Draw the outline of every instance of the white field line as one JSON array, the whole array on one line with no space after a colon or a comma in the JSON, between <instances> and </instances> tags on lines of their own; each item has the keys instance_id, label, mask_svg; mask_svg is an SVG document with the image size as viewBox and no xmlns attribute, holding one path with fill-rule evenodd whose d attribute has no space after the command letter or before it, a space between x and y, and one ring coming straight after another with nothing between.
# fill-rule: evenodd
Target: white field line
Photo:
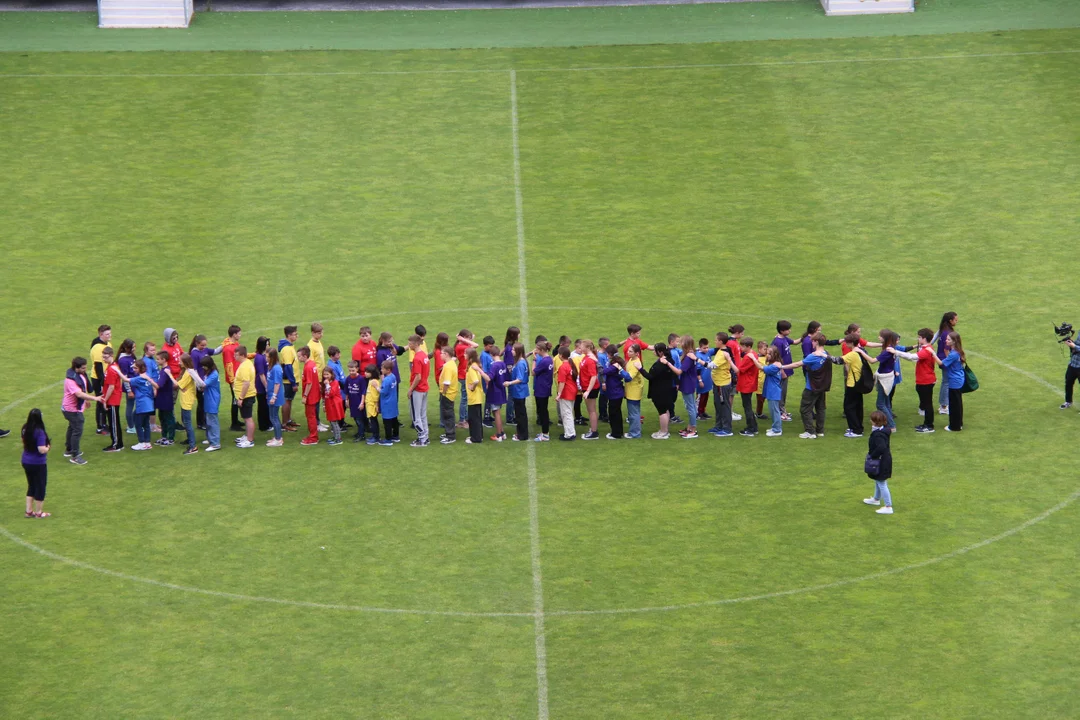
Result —
<instances>
[{"instance_id":1,"label":"white field line","mask_svg":"<svg viewBox=\"0 0 1080 720\"><path fill-rule=\"evenodd\" d=\"M1064 393L1060 387L1052 384L1043 378L1031 372L1019 368L987 355L973 351L966 351L966 354L996 364L1026 377L1044 386L1058 395L1063 397Z\"/></svg>"},{"instance_id":2,"label":"white field line","mask_svg":"<svg viewBox=\"0 0 1080 720\"><path fill-rule=\"evenodd\" d=\"M516 72L529 73L590 72L751 68L758 67L789 67L825 65L876 63L889 63L1044 56L1080 53L1080 49L1069 49L1022 52L960 54L923 56L902 56L780 61L654 65L519 68ZM507 72L507 68L477 69L438 69L393 71L373 70L341 71L199 73L1 73L0 78L31 79L99 78L106 79L189 78L230 78L253 77L261 78L394 76L399 75L490 74Z\"/></svg>"},{"instance_id":3,"label":"white field line","mask_svg":"<svg viewBox=\"0 0 1080 720\"><path fill-rule=\"evenodd\" d=\"M546 643L539 521L539 508L535 449L531 439L525 438L526 448L530 529L530 547L533 590L534 629L537 690L537 711L539 720L548 720L548 685L546 651ZM520 322L524 341L530 337L525 246L520 158L518 101L516 71L510 70L510 94L514 185L519 283Z\"/></svg>"},{"instance_id":4,"label":"white field line","mask_svg":"<svg viewBox=\"0 0 1080 720\"><path fill-rule=\"evenodd\" d=\"M46 392L62 386L64 381L59 381L39 389L28 395L13 401L7 405L0 409L0 416L1 416L23 403Z\"/></svg>"},{"instance_id":5,"label":"white field line","mask_svg":"<svg viewBox=\"0 0 1080 720\"><path fill-rule=\"evenodd\" d=\"M399 609L341 604L333 604L293 600L218 591L160 581L107 569L57 554L27 541L0 525L0 534L19 545L43 556L70 566L119 579L166 589L244 602L254 602L329 610L388 614L461 617L530 617L534 614L530 612L482 612Z\"/></svg>"},{"instance_id":6,"label":"white field line","mask_svg":"<svg viewBox=\"0 0 1080 720\"><path fill-rule=\"evenodd\" d=\"M404 609L310 602L217 591L159 581L99 567L52 552L27 541L0 525L0 535L29 550L61 563L107 576L161 588L245 602L257 602L329 610L391 614L486 618L513 617L533 617L537 632L538 689L542 691L540 712L547 716L546 648L543 631L545 613L543 607L542 578L540 570L539 520L536 480L535 452L531 443L527 443L529 470L530 514L534 591L534 610L530 612L479 612L444 610ZM880 572L825 584L761 594L699 602L648 607L546 612L547 616L608 615L674 611L772 599L814 592L878 579L933 565L981 548L1016 534L1042 521L1076 501L1080 495L1079 489L1060 503L1021 524L989 538L924 561ZM533 308L540 310L658 312L705 314L728 314L746 317L762 317L739 312L656 309L552 306ZM1060 389L1040 377L984 354L968 351L972 355L1010 369L1060 395ZM0 408L1 414L61 384L54 383ZM426 311L405 311L352 316L336 320L419 314ZM508 311L516 308L473 308L430 311L444 313ZM523 304L523 330L528 337L527 304Z\"/></svg>"},{"instance_id":7,"label":"white field line","mask_svg":"<svg viewBox=\"0 0 1080 720\"><path fill-rule=\"evenodd\" d=\"M996 535L930 559L880 572L818 585L754 595L692 603L638 608L586 610L552 611L547 614L553 616L601 615L614 615L673 611L741 603L785 597L822 591L854 584L880 579L936 564L981 548L1016 534L1044 520L1075 502L1080 496L1080 488L1064 500L1023 523Z\"/></svg>"}]
</instances>

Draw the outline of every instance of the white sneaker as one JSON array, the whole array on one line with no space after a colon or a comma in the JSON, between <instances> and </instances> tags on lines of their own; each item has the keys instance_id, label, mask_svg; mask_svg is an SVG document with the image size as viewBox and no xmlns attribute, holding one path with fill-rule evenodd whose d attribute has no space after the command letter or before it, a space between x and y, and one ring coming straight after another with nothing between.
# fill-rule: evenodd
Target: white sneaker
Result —
<instances>
[{"instance_id":1,"label":"white sneaker","mask_svg":"<svg viewBox=\"0 0 1080 720\"><path fill-rule=\"evenodd\" d=\"M732 420L735 421L741 421L744 417L740 414L736 413L732 413Z\"/></svg>"},{"instance_id":2,"label":"white sneaker","mask_svg":"<svg viewBox=\"0 0 1080 720\"><path fill-rule=\"evenodd\" d=\"M254 447L254 443L249 441L245 440L236 444L238 448L250 448Z\"/></svg>"},{"instance_id":3,"label":"white sneaker","mask_svg":"<svg viewBox=\"0 0 1080 720\"><path fill-rule=\"evenodd\" d=\"M817 435L812 433L803 432L798 436L802 439L816 439Z\"/></svg>"},{"instance_id":4,"label":"white sneaker","mask_svg":"<svg viewBox=\"0 0 1080 720\"><path fill-rule=\"evenodd\" d=\"M266 446L271 447L279 447L283 446L283 439L280 440L276 439L271 439L266 442Z\"/></svg>"},{"instance_id":5,"label":"white sneaker","mask_svg":"<svg viewBox=\"0 0 1080 720\"><path fill-rule=\"evenodd\" d=\"M325 424L320 423L317 427L318 432L325 432L330 430L329 426Z\"/></svg>"},{"instance_id":6,"label":"white sneaker","mask_svg":"<svg viewBox=\"0 0 1080 720\"><path fill-rule=\"evenodd\" d=\"M876 506L880 505L880 501L876 499L872 498L864 498L863 502L868 505Z\"/></svg>"},{"instance_id":7,"label":"white sneaker","mask_svg":"<svg viewBox=\"0 0 1080 720\"><path fill-rule=\"evenodd\" d=\"M941 406L943 407L939 407L938 412L939 415L948 415L949 411L947 406Z\"/></svg>"},{"instance_id":8,"label":"white sneaker","mask_svg":"<svg viewBox=\"0 0 1080 720\"><path fill-rule=\"evenodd\" d=\"M222 448L218 445L212 445L205 449L205 452L211 452L220 450Z\"/></svg>"},{"instance_id":9,"label":"white sneaker","mask_svg":"<svg viewBox=\"0 0 1080 720\"><path fill-rule=\"evenodd\" d=\"M851 438L860 438L864 436L862 434L853 432L853 431L849 429L844 433L844 437Z\"/></svg>"},{"instance_id":10,"label":"white sneaker","mask_svg":"<svg viewBox=\"0 0 1080 720\"><path fill-rule=\"evenodd\" d=\"M782 431L780 432L775 432L771 429L770 429L766 431L766 436L769 437L778 437L782 435Z\"/></svg>"},{"instance_id":11,"label":"white sneaker","mask_svg":"<svg viewBox=\"0 0 1080 720\"><path fill-rule=\"evenodd\" d=\"M139 451L143 451L152 449L150 443L138 443L132 446L132 450Z\"/></svg>"},{"instance_id":12,"label":"white sneaker","mask_svg":"<svg viewBox=\"0 0 1080 720\"><path fill-rule=\"evenodd\" d=\"M890 505L885 507L882 507L875 511L878 514L893 514L893 509Z\"/></svg>"},{"instance_id":13,"label":"white sneaker","mask_svg":"<svg viewBox=\"0 0 1080 720\"><path fill-rule=\"evenodd\" d=\"M922 408L918 409L918 414L921 416L925 416L925 412Z\"/></svg>"},{"instance_id":14,"label":"white sneaker","mask_svg":"<svg viewBox=\"0 0 1080 720\"><path fill-rule=\"evenodd\" d=\"M657 432L652 435L653 439L661 440L665 440L670 438L670 433L665 433Z\"/></svg>"}]
</instances>

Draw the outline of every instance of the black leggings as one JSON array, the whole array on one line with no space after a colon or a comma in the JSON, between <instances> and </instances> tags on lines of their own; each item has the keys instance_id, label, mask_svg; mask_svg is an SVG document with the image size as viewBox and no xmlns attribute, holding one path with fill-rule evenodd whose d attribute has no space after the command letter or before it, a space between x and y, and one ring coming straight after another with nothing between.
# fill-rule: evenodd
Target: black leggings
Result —
<instances>
[{"instance_id":1,"label":"black leggings","mask_svg":"<svg viewBox=\"0 0 1080 720\"><path fill-rule=\"evenodd\" d=\"M47 464L36 465L23 463L23 467L26 475L28 486L26 495L39 502L45 499L47 479Z\"/></svg>"},{"instance_id":2,"label":"black leggings","mask_svg":"<svg viewBox=\"0 0 1080 720\"><path fill-rule=\"evenodd\" d=\"M742 403L744 418L746 422L745 430L752 432L758 432L758 427L757 418L754 411L753 404L753 392L740 392Z\"/></svg>"},{"instance_id":3,"label":"black leggings","mask_svg":"<svg viewBox=\"0 0 1080 720\"><path fill-rule=\"evenodd\" d=\"M608 411L608 415L612 437L618 438L622 438L624 434L622 404L622 398L615 399L607 398Z\"/></svg>"},{"instance_id":4,"label":"black leggings","mask_svg":"<svg viewBox=\"0 0 1080 720\"><path fill-rule=\"evenodd\" d=\"M471 404L467 406L467 417L469 428L469 436L471 443L476 444L481 443L483 439L483 403L479 404Z\"/></svg>"},{"instance_id":5,"label":"black leggings","mask_svg":"<svg viewBox=\"0 0 1080 720\"><path fill-rule=\"evenodd\" d=\"M863 395L859 389L845 386L844 399L844 412L849 430L856 434L860 435L864 433L864 402Z\"/></svg>"},{"instance_id":6,"label":"black leggings","mask_svg":"<svg viewBox=\"0 0 1080 720\"><path fill-rule=\"evenodd\" d=\"M937 411L935 404L934 391L935 385L931 384L924 384L922 385L916 385L920 408L923 412L923 426L930 428L934 428L934 416Z\"/></svg>"},{"instance_id":7,"label":"black leggings","mask_svg":"<svg viewBox=\"0 0 1080 720\"><path fill-rule=\"evenodd\" d=\"M543 434L548 434L550 427L549 407L548 407L549 397L542 397L535 397L537 421Z\"/></svg>"},{"instance_id":8,"label":"black leggings","mask_svg":"<svg viewBox=\"0 0 1080 720\"><path fill-rule=\"evenodd\" d=\"M400 420L396 417L394 418L384 418L383 425L384 423L385 439L390 440L399 438Z\"/></svg>"},{"instance_id":9,"label":"black leggings","mask_svg":"<svg viewBox=\"0 0 1080 720\"><path fill-rule=\"evenodd\" d=\"M526 403L525 399L513 399L513 406L516 425L516 435L520 441L529 441L528 435L529 431Z\"/></svg>"},{"instance_id":10,"label":"black leggings","mask_svg":"<svg viewBox=\"0 0 1080 720\"><path fill-rule=\"evenodd\" d=\"M1071 404L1073 400L1073 387L1075 382L1080 379L1080 368L1070 366L1067 367L1065 378L1065 402Z\"/></svg>"},{"instance_id":11,"label":"black leggings","mask_svg":"<svg viewBox=\"0 0 1080 720\"><path fill-rule=\"evenodd\" d=\"M963 393L958 389L949 388L949 431L961 431L963 427Z\"/></svg>"}]
</instances>

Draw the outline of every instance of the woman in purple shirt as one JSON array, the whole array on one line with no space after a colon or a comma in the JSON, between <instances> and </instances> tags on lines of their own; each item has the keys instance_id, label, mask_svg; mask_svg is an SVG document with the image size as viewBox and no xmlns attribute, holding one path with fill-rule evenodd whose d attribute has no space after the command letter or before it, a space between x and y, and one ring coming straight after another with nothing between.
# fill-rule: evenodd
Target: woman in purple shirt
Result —
<instances>
[{"instance_id":1,"label":"woman in purple shirt","mask_svg":"<svg viewBox=\"0 0 1080 720\"><path fill-rule=\"evenodd\" d=\"M936 354L939 360L943 360L947 357L949 350L946 344L949 333L954 331L958 320L957 312L950 311L943 314L938 331L930 343L936 343ZM939 393L939 414L948 414L949 397L947 383L943 381Z\"/></svg>"},{"instance_id":2,"label":"woman in purple shirt","mask_svg":"<svg viewBox=\"0 0 1080 720\"><path fill-rule=\"evenodd\" d=\"M886 429L890 432L895 432L896 428L895 421L891 408L892 401L891 396L895 381L896 363L895 347L899 338L896 333L886 328L881 330L879 334L879 341L882 347L882 352L875 358L871 359L871 363L877 364L876 380L877 396L876 408L885 415L887 422Z\"/></svg>"},{"instance_id":3,"label":"woman in purple shirt","mask_svg":"<svg viewBox=\"0 0 1080 720\"><path fill-rule=\"evenodd\" d=\"M40 409L34 408L29 412L26 423L22 429L23 452L21 460L28 484L27 488L25 518L46 518L52 515L43 511L43 502L45 498L47 478L47 454L51 446L51 442L45 429Z\"/></svg>"}]
</instances>

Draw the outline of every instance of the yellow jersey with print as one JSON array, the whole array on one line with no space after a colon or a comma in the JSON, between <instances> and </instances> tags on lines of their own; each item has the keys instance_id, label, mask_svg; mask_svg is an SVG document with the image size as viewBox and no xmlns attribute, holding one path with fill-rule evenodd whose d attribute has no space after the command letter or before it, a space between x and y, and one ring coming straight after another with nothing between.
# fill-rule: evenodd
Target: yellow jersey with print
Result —
<instances>
[{"instance_id":1,"label":"yellow jersey with print","mask_svg":"<svg viewBox=\"0 0 1080 720\"><path fill-rule=\"evenodd\" d=\"M190 410L194 409L197 398L196 386L194 381L188 372L184 369L178 382L180 404L182 410Z\"/></svg>"},{"instance_id":2,"label":"yellow jersey with print","mask_svg":"<svg viewBox=\"0 0 1080 720\"><path fill-rule=\"evenodd\" d=\"M466 377L467 405L482 405L484 401L484 392L481 374L478 366L472 364L467 371ZM475 387L472 386L475 382Z\"/></svg>"},{"instance_id":3,"label":"yellow jersey with print","mask_svg":"<svg viewBox=\"0 0 1080 720\"><path fill-rule=\"evenodd\" d=\"M857 350L854 349L842 356L845 367L845 387L854 387L856 383L861 378L862 368L862 356Z\"/></svg>"},{"instance_id":4,"label":"yellow jersey with print","mask_svg":"<svg viewBox=\"0 0 1080 720\"><path fill-rule=\"evenodd\" d=\"M282 347L279 353L279 363L283 366L290 365L293 369L293 375L299 381L302 377L303 366L299 363L295 348L291 343ZM283 377L283 385L293 385L284 374Z\"/></svg>"},{"instance_id":5,"label":"yellow jersey with print","mask_svg":"<svg viewBox=\"0 0 1080 720\"><path fill-rule=\"evenodd\" d=\"M717 388L729 386L732 379L732 367L730 358L727 353L722 349L718 349L713 357L712 364L716 366L712 368L711 376L714 384Z\"/></svg>"},{"instance_id":6,"label":"yellow jersey with print","mask_svg":"<svg viewBox=\"0 0 1080 720\"><path fill-rule=\"evenodd\" d=\"M456 359L452 359L447 361L443 366L439 381L439 390L440 394L452 402L456 401L459 396L458 364Z\"/></svg>"},{"instance_id":7,"label":"yellow jersey with print","mask_svg":"<svg viewBox=\"0 0 1080 720\"><path fill-rule=\"evenodd\" d=\"M381 380L370 380L369 378L367 391L365 397L365 405L366 415L370 419L379 415Z\"/></svg>"},{"instance_id":8,"label":"yellow jersey with print","mask_svg":"<svg viewBox=\"0 0 1080 720\"><path fill-rule=\"evenodd\" d=\"M315 339L311 339L307 346L310 352L310 359L315 362L320 380L322 376L322 373L326 366L326 358L323 344Z\"/></svg>"},{"instance_id":9,"label":"yellow jersey with print","mask_svg":"<svg viewBox=\"0 0 1080 720\"><path fill-rule=\"evenodd\" d=\"M256 394L255 371L254 363L250 358L246 358L236 369L235 377L233 383L233 392L236 398L241 399L254 398ZM242 390L246 381L248 385L246 393Z\"/></svg>"},{"instance_id":10,"label":"yellow jersey with print","mask_svg":"<svg viewBox=\"0 0 1080 720\"><path fill-rule=\"evenodd\" d=\"M638 364L640 360L628 361L626 365L626 370L632 379L624 384L625 396L627 400L641 401L644 390L644 377Z\"/></svg>"}]
</instances>

